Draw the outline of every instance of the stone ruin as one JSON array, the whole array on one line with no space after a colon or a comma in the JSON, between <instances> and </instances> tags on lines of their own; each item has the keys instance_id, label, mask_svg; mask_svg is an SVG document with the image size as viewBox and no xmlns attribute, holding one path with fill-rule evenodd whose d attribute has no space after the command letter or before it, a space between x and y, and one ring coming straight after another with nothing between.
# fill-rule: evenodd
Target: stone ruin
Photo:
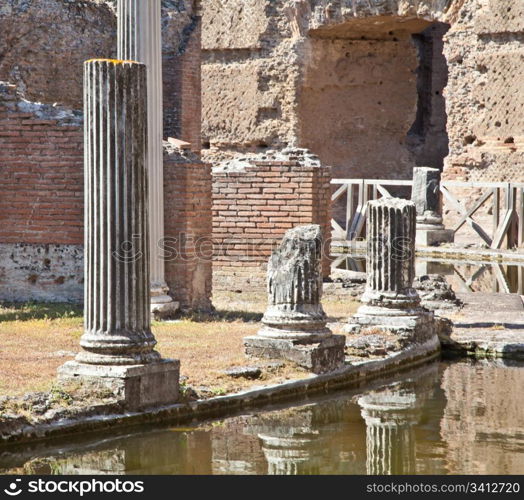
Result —
<instances>
[{"instance_id":1,"label":"stone ruin","mask_svg":"<svg viewBox=\"0 0 524 500\"><path fill-rule=\"evenodd\" d=\"M86 230L85 299L84 314L85 331L80 343L82 348L75 361L66 362L59 370L60 380L107 386L117 395L126 408L133 409L176 402L179 391L179 361L163 359L154 349L156 342L150 327L150 267L148 203L147 134L147 88L146 65L136 62L97 59L85 62L84 99L85 104Z\"/></svg>"},{"instance_id":2,"label":"stone ruin","mask_svg":"<svg viewBox=\"0 0 524 500\"><path fill-rule=\"evenodd\" d=\"M416 211L414 202L395 198L383 198L368 203L367 248L367 262L368 276L365 291L361 299L362 305L348 323L346 332L364 336L354 340L348 340L348 347L358 350L365 349L372 344L374 354L385 354L389 351L397 351L414 343L423 343L435 337L435 325L433 313L421 307L419 295L413 286L415 275L415 251ZM375 337L365 339L371 335Z\"/></svg>"},{"instance_id":3,"label":"stone ruin","mask_svg":"<svg viewBox=\"0 0 524 500\"><path fill-rule=\"evenodd\" d=\"M244 341L247 356L266 358L278 358L292 361L316 374L335 370L343 365L345 337L341 335L334 335L326 325L327 317L321 305L322 287L321 259L322 255L322 234L319 225L298 226L287 231L279 248L274 251L269 261L267 277L268 299L268 307L262 321L263 325L256 336L246 337Z\"/></svg>"},{"instance_id":4,"label":"stone ruin","mask_svg":"<svg viewBox=\"0 0 524 500\"><path fill-rule=\"evenodd\" d=\"M439 169L426 167L414 167L413 174L412 200L415 204L417 213L416 224L416 244L424 246L432 246L444 243L451 243L454 239L454 234L453 230L445 229L441 212L441 207L440 184L441 173Z\"/></svg>"}]
</instances>

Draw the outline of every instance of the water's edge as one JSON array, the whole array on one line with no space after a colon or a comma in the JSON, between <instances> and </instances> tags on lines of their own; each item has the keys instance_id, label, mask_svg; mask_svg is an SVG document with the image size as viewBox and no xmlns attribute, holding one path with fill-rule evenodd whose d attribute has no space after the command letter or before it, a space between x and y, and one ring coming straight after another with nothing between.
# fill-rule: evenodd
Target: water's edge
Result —
<instances>
[{"instance_id":1,"label":"water's edge","mask_svg":"<svg viewBox=\"0 0 524 500\"><path fill-rule=\"evenodd\" d=\"M208 419L231 416L241 410L260 408L276 403L289 402L299 402L308 396L321 393L325 394L354 387L383 376L401 372L432 361L440 356L441 346L437 336L422 344L417 344L383 359L364 362L347 366L335 372L314 376L308 379L292 381L272 386L185 404L177 404L135 412L101 415L91 415L79 414L73 419L33 425L24 425L19 428L2 431L2 440L0 448L31 443L61 439L71 435L77 435L158 423L176 425Z\"/></svg>"}]
</instances>

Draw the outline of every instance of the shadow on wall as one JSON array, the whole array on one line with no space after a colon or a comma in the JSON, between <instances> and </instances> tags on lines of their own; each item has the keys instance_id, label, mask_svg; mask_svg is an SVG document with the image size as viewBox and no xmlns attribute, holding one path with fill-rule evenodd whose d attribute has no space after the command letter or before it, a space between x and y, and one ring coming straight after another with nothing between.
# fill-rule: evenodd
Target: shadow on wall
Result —
<instances>
[{"instance_id":1,"label":"shadow on wall","mask_svg":"<svg viewBox=\"0 0 524 500\"><path fill-rule=\"evenodd\" d=\"M445 104L442 92L447 82L447 63L442 53L443 45L442 38L450 26L443 23L434 23L421 19L406 20L396 16L357 19L341 24L310 31L309 46L309 57L299 104L300 144L318 154L324 164L333 165L333 178L411 178L413 166L420 165L442 168L448 150Z\"/></svg>"}]
</instances>

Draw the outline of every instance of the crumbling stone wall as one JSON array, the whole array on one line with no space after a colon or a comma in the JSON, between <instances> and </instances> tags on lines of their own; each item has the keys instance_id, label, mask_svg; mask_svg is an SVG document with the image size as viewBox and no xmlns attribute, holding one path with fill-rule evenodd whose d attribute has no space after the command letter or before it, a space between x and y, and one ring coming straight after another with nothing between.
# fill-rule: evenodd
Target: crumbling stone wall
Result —
<instances>
[{"instance_id":1,"label":"crumbling stone wall","mask_svg":"<svg viewBox=\"0 0 524 500\"><path fill-rule=\"evenodd\" d=\"M7 81L18 86L28 100L52 104L56 102L74 109L82 109L82 65L85 60L96 57L113 57L116 53L116 18L110 7L103 2L59 0L7 0L0 3L0 80Z\"/></svg>"},{"instance_id":2,"label":"crumbling stone wall","mask_svg":"<svg viewBox=\"0 0 524 500\"><path fill-rule=\"evenodd\" d=\"M98 57L115 57L117 49L115 0L6 0L0 6L0 80L12 83L31 101L63 105L75 109L82 109L82 93L83 61ZM162 0L163 57L164 71L164 110L165 136L176 136L193 144L197 150L200 143L200 28L201 24L198 0Z\"/></svg>"},{"instance_id":3,"label":"crumbling stone wall","mask_svg":"<svg viewBox=\"0 0 524 500\"><path fill-rule=\"evenodd\" d=\"M446 91L450 150L444 178L465 180L524 182L524 161L523 150L524 122L521 111L524 104L524 88L521 83L524 69L524 5L520 2L508 2L501 0L467 0L458 12L455 21L446 37L445 54L450 68L449 81Z\"/></svg>"},{"instance_id":4,"label":"crumbling stone wall","mask_svg":"<svg viewBox=\"0 0 524 500\"><path fill-rule=\"evenodd\" d=\"M393 41L347 38L315 38L310 40L310 50L303 85L298 103L300 128L299 135L303 145L320 156L325 163L333 166L333 176L340 178L348 177L361 178L380 177L386 172L393 178L409 178L414 160L406 145L407 134L416 116L417 95L416 86L417 51L409 35Z\"/></svg>"},{"instance_id":5,"label":"crumbling stone wall","mask_svg":"<svg viewBox=\"0 0 524 500\"><path fill-rule=\"evenodd\" d=\"M219 161L247 151L262 152L265 148L304 147L319 155L323 162L333 166L334 175L340 177L378 177L389 171L393 177L409 177L416 161L431 161L442 166L442 146L434 153L425 149L425 138L407 138L417 117L417 71L420 49L412 38L412 34L419 34L445 15L449 1L362 1L352 0L324 1L285 0L280 2L246 2L238 0L216 0L203 4L203 132L208 148L204 154ZM433 133L435 127L428 124L416 133ZM428 106L428 113L437 112L436 107ZM435 60L434 53L425 56Z\"/></svg>"},{"instance_id":6,"label":"crumbling stone wall","mask_svg":"<svg viewBox=\"0 0 524 500\"><path fill-rule=\"evenodd\" d=\"M416 165L446 166L445 178L480 180L522 180L522 121L520 114L524 92L520 82L523 62L524 5L500 0L286 0L280 2L227 0L212 0L204 4L203 117L204 135L209 146L206 156L218 160L253 151L290 146L307 147L326 163L333 165L336 177L410 177L412 167Z\"/></svg>"}]
</instances>

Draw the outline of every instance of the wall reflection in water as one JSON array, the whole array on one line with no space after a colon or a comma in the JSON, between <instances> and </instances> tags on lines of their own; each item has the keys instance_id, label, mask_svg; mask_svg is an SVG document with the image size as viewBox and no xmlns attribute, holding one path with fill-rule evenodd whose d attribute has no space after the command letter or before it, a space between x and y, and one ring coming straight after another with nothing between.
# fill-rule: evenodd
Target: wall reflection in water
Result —
<instances>
[{"instance_id":1,"label":"wall reflection in water","mask_svg":"<svg viewBox=\"0 0 524 500\"><path fill-rule=\"evenodd\" d=\"M49 448L36 447L0 452L0 472L44 474L286 474L504 474L521 473L524 468L524 413L521 408L524 386L524 364L510 366L499 362L434 363L391 381L378 382L365 393L354 391L294 408L280 409L242 416L194 428L145 431L127 435L101 437L95 441L86 439Z\"/></svg>"}]
</instances>

